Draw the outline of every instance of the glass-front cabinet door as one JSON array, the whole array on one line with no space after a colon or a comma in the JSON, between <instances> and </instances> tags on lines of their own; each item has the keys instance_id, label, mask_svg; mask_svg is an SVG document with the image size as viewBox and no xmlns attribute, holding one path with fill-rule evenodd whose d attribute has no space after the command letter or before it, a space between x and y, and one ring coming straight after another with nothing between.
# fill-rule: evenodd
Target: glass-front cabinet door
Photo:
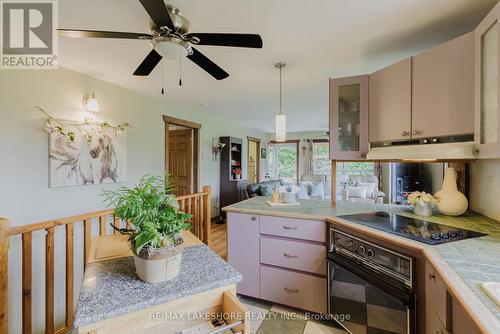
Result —
<instances>
[{"instance_id":1,"label":"glass-front cabinet door","mask_svg":"<svg viewBox=\"0 0 500 334\"><path fill-rule=\"evenodd\" d=\"M330 158L333 160L364 160L368 151L368 76L356 76L337 79L330 79Z\"/></svg>"},{"instance_id":2,"label":"glass-front cabinet door","mask_svg":"<svg viewBox=\"0 0 500 334\"><path fill-rule=\"evenodd\" d=\"M500 60L499 56L500 38L500 2L494 8L484 19L475 30L476 67L475 72L476 77L475 82L476 87L475 102L475 141L478 149L477 158L500 158L500 138L499 91L499 78Z\"/></svg>"}]
</instances>

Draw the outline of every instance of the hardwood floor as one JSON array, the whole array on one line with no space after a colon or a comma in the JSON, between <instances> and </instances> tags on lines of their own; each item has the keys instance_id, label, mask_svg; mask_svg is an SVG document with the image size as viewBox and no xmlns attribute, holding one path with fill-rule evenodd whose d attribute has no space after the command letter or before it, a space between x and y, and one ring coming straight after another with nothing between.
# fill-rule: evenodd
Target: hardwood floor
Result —
<instances>
[{"instance_id":1,"label":"hardwood floor","mask_svg":"<svg viewBox=\"0 0 500 334\"><path fill-rule=\"evenodd\" d=\"M218 224L212 223L211 227L212 237L212 249L219 255L224 259L227 260L227 224Z\"/></svg>"}]
</instances>

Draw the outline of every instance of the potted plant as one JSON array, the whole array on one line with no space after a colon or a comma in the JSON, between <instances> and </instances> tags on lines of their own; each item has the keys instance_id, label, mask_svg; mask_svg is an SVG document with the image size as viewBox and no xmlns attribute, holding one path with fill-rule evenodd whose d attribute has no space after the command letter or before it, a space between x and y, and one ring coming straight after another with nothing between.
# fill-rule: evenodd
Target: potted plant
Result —
<instances>
[{"instance_id":1,"label":"potted plant","mask_svg":"<svg viewBox=\"0 0 500 334\"><path fill-rule=\"evenodd\" d=\"M179 205L172 192L174 188L172 178L168 174L164 181L161 177L144 176L134 188L123 187L115 191L104 191L103 196L107 205L115 207L115 216L128 223L127 228L117 229L120 233L130 235L130 239L134 256L136 272L140 279L149 283L156 283L172 279L178 275L182 256L182 249L178 246L183 243L182 232L190 227L189 221L191 215L179 211Z\"/></svg>"},{"instance_id":2,"label":"potted plant","mask_svg":"<svg viewBox=\"0 0 500 334\"><path fill-rule=\"evenodd\" d=\"M428 193L416 191L409 194L407 198L408 203L412 206L416 215L423 216L432 216L433 207L436 202L436 198L432 195Z\"/></svg>"}]
</instances>

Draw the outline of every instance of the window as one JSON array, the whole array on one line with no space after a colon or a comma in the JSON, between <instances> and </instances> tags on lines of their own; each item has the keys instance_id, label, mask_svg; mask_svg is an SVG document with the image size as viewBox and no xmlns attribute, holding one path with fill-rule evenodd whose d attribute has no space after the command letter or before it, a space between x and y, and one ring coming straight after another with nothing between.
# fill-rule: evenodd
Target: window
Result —
<instances>
[{"instance_id":1,"label":"window","mask_svg":"<svg viewBox=\"0 0 500 334\"><path fill-rule=\"evenodd\" d=\"M312 174L319 175L326 175L329 179L331 172L331 161L329 155L329 144L328 140L314 140L312 144L312 153L311 170Z\"/></svg>"},{"instance_id":2,"label":"window","mask_svg":"<svg viewBox=\"0 0 500 334\"><path fill-rule=\"evenodd\" d=\"M280 143L272 143L269 145L268 156L268 171L273 179L280 179L286 183L297 183L298 179L298 141Z\"/></svg>"},{"instance_id":3,"label":"window","mask_svg":"<svg viewBox=\"0 0 500 334\"><path fill-rule=\"evenodd\" d=\"M349 175L375 175L375 163L371 162L337 162L337 184L338 186L349 182Z\"/></svg>"}]
</instances>

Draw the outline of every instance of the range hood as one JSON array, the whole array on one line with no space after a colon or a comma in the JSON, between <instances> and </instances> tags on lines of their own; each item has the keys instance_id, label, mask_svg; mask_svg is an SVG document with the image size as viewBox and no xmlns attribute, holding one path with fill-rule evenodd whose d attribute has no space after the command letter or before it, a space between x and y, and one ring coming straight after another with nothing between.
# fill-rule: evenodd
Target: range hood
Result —
<instances>
[{"instance_id":1,"label":"range hood","mask_svg":"<svg viewBox=\"0 0 500 334\"><path fill-rule=\"evenodd\" d=\"M461 142L447 143L427 144L405 145L396 145L376 147L371 148L367 155L367 160L398 160L421 161L448 160L468 160L475 159L474 150L474 142Z\"/></svg>"}]
</instances>

